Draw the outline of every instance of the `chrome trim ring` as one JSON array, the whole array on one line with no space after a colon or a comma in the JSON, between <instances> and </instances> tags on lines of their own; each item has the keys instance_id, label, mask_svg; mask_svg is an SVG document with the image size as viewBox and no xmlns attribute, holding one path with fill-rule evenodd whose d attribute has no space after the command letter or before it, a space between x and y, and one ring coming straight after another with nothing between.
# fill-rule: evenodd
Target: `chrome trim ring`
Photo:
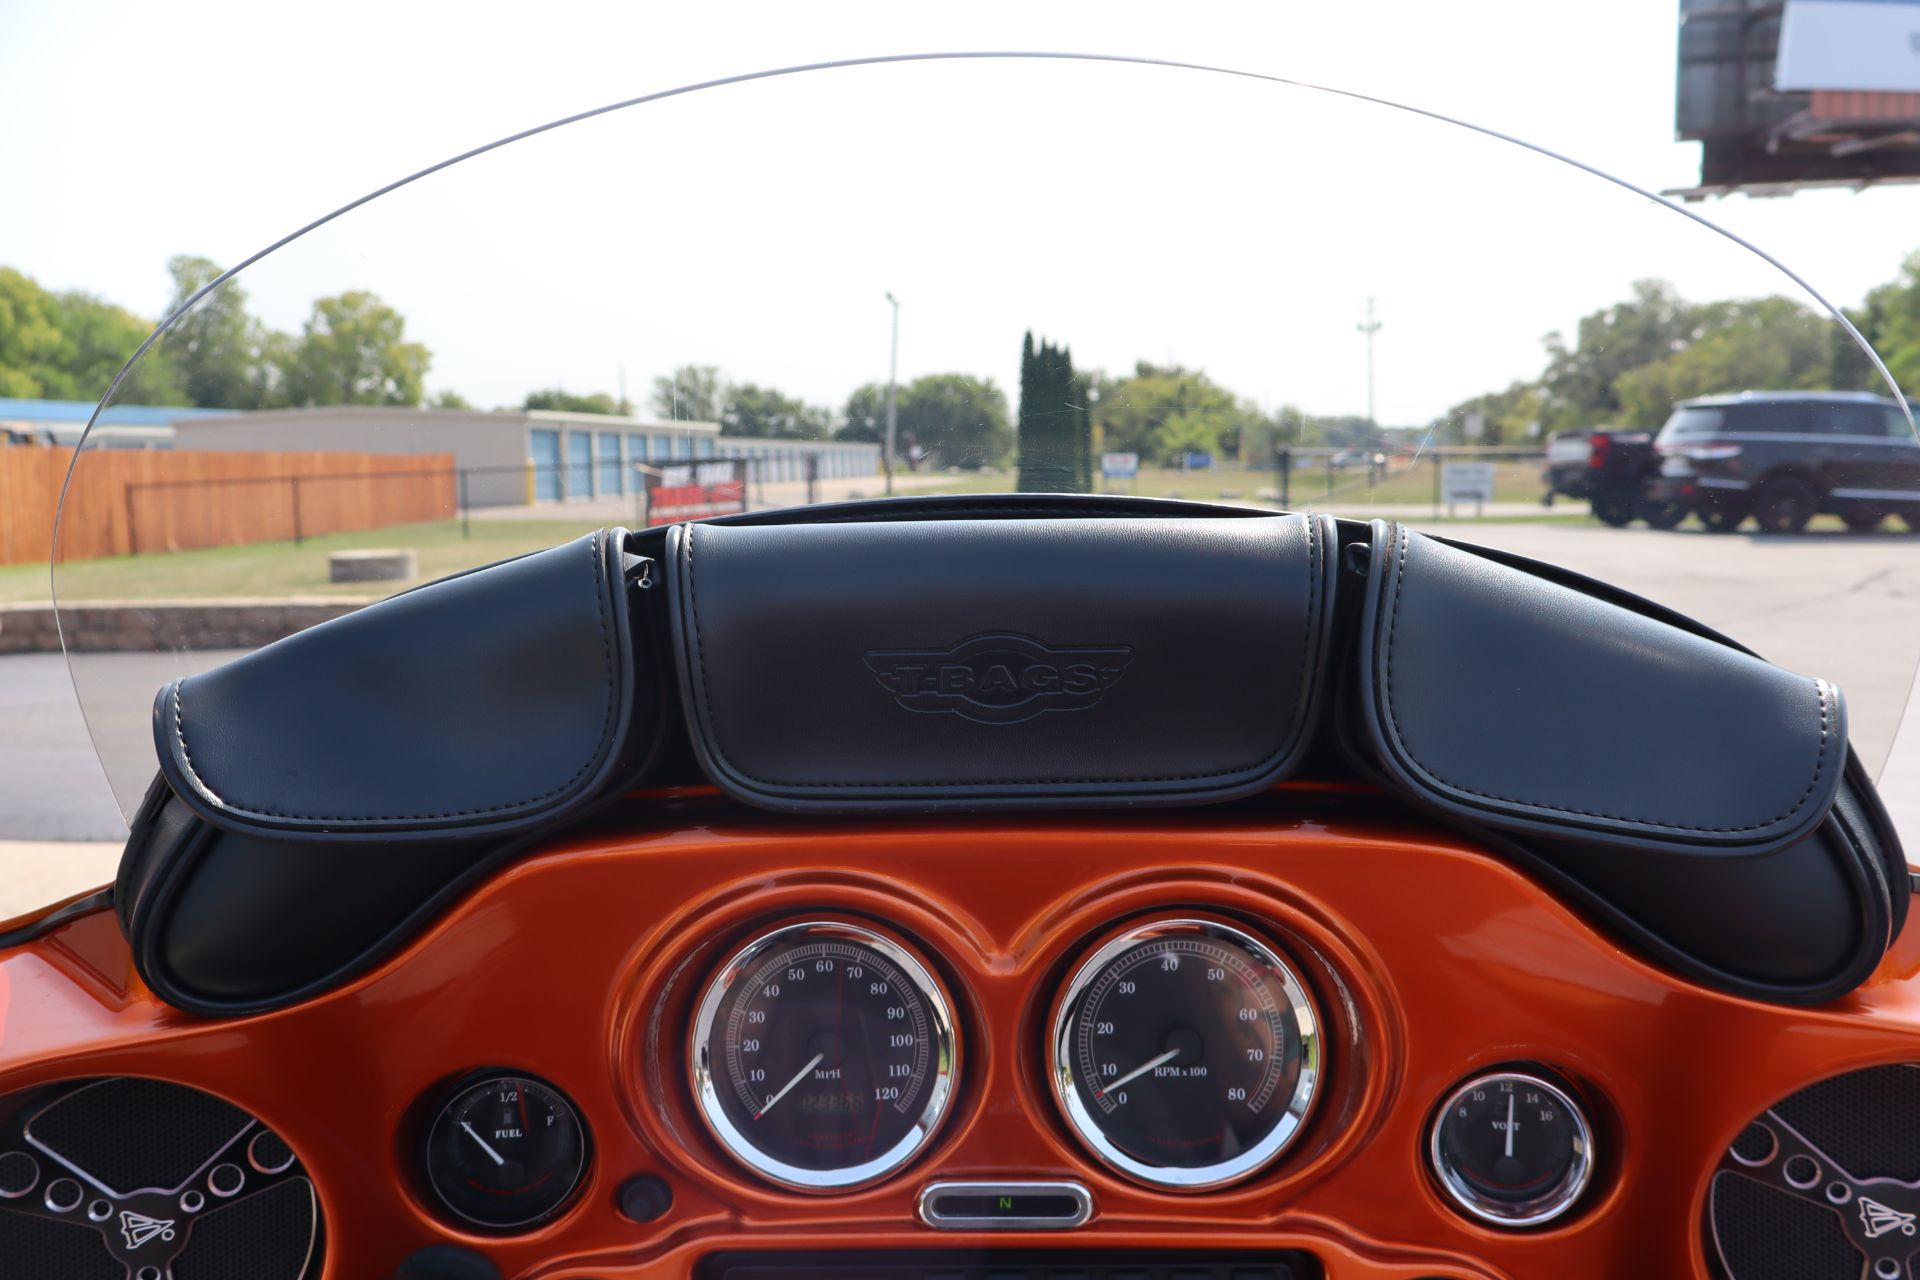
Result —
<instances>
[{"instance_id":1,"label":"chrome trim ring","mask_svg":"<svg viewBox=\"0 0 1920 1280\"><path fill-rule=\"evenodd\" d=\"M1179 1191L1206 1191L1250 1178L1273 1163L1298 1136L1327 1068L1318 1015L1300 978L1274 948L1242 929L1215 920L1189 917L1157 919L1129 930L1103 945L1079 967L1059 1002L1047 1047L1047 1070L1056 1100L1077 1137L1101 1162L1138 1181L1161 1188ZM1075 1010L1087 989L1115 959L1138 945L1172 935L1196 935L1237 946L1279 985L1300 1043L1301 1064L1293 1092L1277 1122L1260 1141L1230 1159L1206 1166L1181 1167L1157 1165L1131 1155L1109 1139L1075 1086L1072 1037Z\"/></svg>"},{"instance_id":2,"label":"chrome trim ring","mask_svg":"<svg viewBox=\"0 0 1920 1280\"><path fill-rule=\"evenodd\" d=\"M1060 1230L1077 1228L1090 1220L1093 1212L1092 1196L1081 1183L1069 1181L940 1181L929 1184L916 1199L916 1214L925 1225L940 1230L978 1231L1011 1230ZM949 1195L993 1196L1010 1195L1057 1196L1072 1200L1076 1210L1069 1216L994 1218L944 1215L938 1212L938 1200Z\"/></svg>"},{"instance_id":3,"label":"chrome trim ring","mask_svg":"<svg viewBox=\"0 0 1920 1280\"><path fill-rule=\"evenodd\" d=\"M955 1081L956 1047L953 1019L946 997L925 966L903 946L870 929L842 921L810 920L786 925L755 938L730 958L709 981L690 1030L688 1061L693 1095L703 1122L725 1150L750 1171L781 1186L812 1192L833 1192L865 1186L890 1175L914 1158L927 1144L947 1114ZM915 991L927 1011L931 1040L926 1100L909 1130L891 1149L861 1163L837 1169L808 1169L782 1161L758 1148L725 1113L708 1045L723 1005L758 958L768 952L812 939L847 942L873 950L894 966Z\"/></svg>"},{"instance_id":4,"label":"chrome trim ring","mask_svg":"<svg viewBox=\"0 0 1920 1280\"><path fill-rule=\"evenodd\" d=\"M1473 1076L1450 1091L1435 1112L1429 1127L1428 1164L1444 1192L1457 1207L1480 1221L1511 1228L1538 1226L1560 1217L1576 1203L1592 1179L1593 1145L1591 1128L1582 1108L1567 1090L1535 1073L1517 1069L1490 1071ZM1476 1191L1446 1162L1440 1147L1441 1128L1448 1113L1471 1091L1505 1081L1544 1091L1559 1101L1574 1125L1573 1161L1564 1177L1552 1189L1533 1200L1515 1203L1492 1200Z\"/></svg>"}]
</instances>

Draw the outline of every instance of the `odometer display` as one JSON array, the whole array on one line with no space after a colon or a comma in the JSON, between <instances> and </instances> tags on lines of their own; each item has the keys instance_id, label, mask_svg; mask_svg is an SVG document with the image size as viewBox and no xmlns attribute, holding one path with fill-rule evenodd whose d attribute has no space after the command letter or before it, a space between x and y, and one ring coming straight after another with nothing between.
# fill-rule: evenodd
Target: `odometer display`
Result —
<instances>
[{"instance_id":1,"label":"odometer display","mask_svg":"<svg viewBox=\"0 0 1920 1280\"><path fill-rule=\"evenodd\" d=\"M1269 1164L1297 1135L1324 1069L1315 1013L1298 978L1271 947L1238 928L1210 920L1177 919L1132 929L1102 947L1077 971L1058 1009L1051 1048L1055 1092L1075 1132L1102 1159L1131 1176L1157 1185L1189 1189L1217 1186L1246 1177Z\"/></svg>"},{"instance_id":2,"label":"odometer display","mask_svg":"<svg viewBox=\"0 0 1920 1280\"><path fill-rule=\"evenodd\" d=\"M869 1183L899 1167L921 1149L945 1113L952 1085L954 1045L950 1010L927 970L900 945L866 928L838 922L812 922L784 927L747 945L713 978L698 1008L691 1044L691 1071L697 1102L710 1129L730 1153L760 1175L789 1186L819 1191Z\"/></svg>"}]
</instances>

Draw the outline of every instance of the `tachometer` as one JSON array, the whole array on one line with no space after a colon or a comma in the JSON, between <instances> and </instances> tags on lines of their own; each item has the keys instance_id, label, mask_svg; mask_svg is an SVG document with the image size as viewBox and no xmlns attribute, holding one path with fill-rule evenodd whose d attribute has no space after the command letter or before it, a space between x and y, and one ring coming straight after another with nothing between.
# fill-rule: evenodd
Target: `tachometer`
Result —
<instances>
[{"instance_id":1,"label":"tachometer","mask_svg":"<svg viewBox=\"0 0 1920 1280\"><path fill-rule=\"evenodd\" d=\"M1296 1138L1325 1070L1317 1017L1300 980L1275 950L1248 932L1214 920L1165 919L1129 930L1097 950L1077 971L1058 1007L1049 1048L1051 1079L1066 1118L1080 1139L1105 1162L1140 1181L1177 1189L1202 1189L1244 1179L1271 1163Z\"/></svg>"},{"instance_id":2,"label":"tachometer","mask_svg":"<svg viewBox=\"0 0 1920 1280\"><path fill-rule=\"evenodd\" d=\"M953 1083L955 1043L948 1001L926 968L903 946L869 929L841 922L809 922L783 927L748 944L715 975L698 1007L690 1045L690 1072L699 1110L716 1138L744 1165L772 1181L809 1191L848 1188L873 1181L899 1168L923 1148L947 1112Z\"/></svg>"}]
</instances>

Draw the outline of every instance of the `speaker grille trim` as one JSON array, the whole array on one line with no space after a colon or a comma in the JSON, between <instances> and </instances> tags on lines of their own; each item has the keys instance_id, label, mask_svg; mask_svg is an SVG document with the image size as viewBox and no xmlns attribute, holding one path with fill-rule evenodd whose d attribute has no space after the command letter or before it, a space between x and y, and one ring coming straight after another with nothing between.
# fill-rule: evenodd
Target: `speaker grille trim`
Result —
<instances>
[{"instance_id":1,"label":"speaker grille trim","mask_svg":"<svg viewBox=\"0 0 1920 1280\"><path fill-rule=\"evenodd\" d=\"M39 1193L0 1200L0 1280L29 1277L65 1280L125 1280L143 1273L179 1280L310 1280L319 1274L323 1230L316 1191L292 1148L232 1103L188 1086L141 1078L115 1077L58 1083L0 1097L0 1160L11 1154L15 1165L39 1159L43 1179L58 1179L76 1194L55 1200ZM8 1188L24 1180L24 1165L12 1170Z\"/></svg>"},{"instance_id":2,"label":"speaker grille trim","mask_svg":"<svg viewBox=\"0 0 1920 1280\"><path fill-rule=\"evenodd\" d=\"M1705 1228L1710 1248L1730 1280L1920 1280L1920 1066L1895 1064L1858 1070L1818 1081L1781 1100L1741 1130L1722 1157L1710 1185Z\"/></svg>"}]
</instances>

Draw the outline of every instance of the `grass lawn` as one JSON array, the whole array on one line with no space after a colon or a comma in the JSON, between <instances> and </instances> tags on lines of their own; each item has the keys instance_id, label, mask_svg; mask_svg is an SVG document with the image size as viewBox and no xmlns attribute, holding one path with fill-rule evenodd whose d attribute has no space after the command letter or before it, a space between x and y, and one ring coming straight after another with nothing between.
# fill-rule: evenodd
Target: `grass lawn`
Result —
<instances>
[{"instance_id":1,"label":"grass lawn","mask_svg":"<svg viewBox=\"0 0 1920 1280\"><path fill-rule=\"evenodd\" d=\"M360 596L390 594L410 583L332 584L327 581L327 553L346 549L411 548L418 552L422 582L568 540L598 527L591 521L472 520L470 537L463 537L459 521L442 521L312 538L300 544L281 542L102 559L68 564L61 569L62 595L75 601L304 596ZM47 568L43 565L0 566L0 603L45 601L47 594Z\"/></svg>"},{"instance_id":2,"label":"grass lawn","mask_svg":"<svg viewBox=\"0 0 1920 1280\"><path fill-rule=\"evenodd\" d=\"M582 520L472 520L470 537L463 535L459 521L442 521L312 538L300 544L282 542L112 558L68 564L61 571L63 597L72 601L196 599L305 596L379 596L412 584L332 584L327 581L327 554L336 550L396 547L416 550L423 582L562 542L590 531L594 522ZM1274 474L1225 469L1207 472L1143 471L1130 490L1141 495L1273 505L1257 496L1274 485ZM1344 514L1363 514L1372 505L1423 505L1431 500L1431 468L1425 463L1415 474L1384 476L1369 496L1364 471L1337 472L1333 508ZM48 596L45 565L0 566L0 603L44 602ZM1497 501L1535 501L1541 492L1535 463L1499 463L1495 481ZM953 482L914 492L1000 492L1016 483L1010 472L982 472L953 478ZM1294 503L1327 502L1324 471L1294 474ZM1489 522L1579 522L1590 517L1561 510L1487 517ZM1109 485L1108 492L1129 492L1122 485Z\"/></svg>"}]
</instances>

